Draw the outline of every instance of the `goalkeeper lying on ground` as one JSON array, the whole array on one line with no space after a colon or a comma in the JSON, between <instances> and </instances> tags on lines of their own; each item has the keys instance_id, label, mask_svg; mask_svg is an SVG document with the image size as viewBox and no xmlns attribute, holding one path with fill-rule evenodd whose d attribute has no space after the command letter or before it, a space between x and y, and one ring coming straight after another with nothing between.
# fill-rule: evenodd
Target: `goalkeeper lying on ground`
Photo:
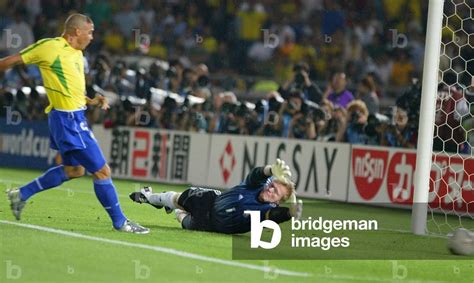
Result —
<instances>
[{"instance_id":1,"label":"goalkeeper lying on ground","mask_svg":"<svg viewBox=\"0 0 474 283\"><path fill-rule=\"evenodd\" d=\"M169 214L174 210L177 218L184 229L207 231L230 234L250 232L250 217L243 212L247 210L256 210L261 212L261 219L269 219L279 223L290 220L291 217L300 218L302 211L302 200L296 201L295 190L295 185L291 180L291 171L284 161L277 159L275 164L253 168L242 183L225 192L210 189L195 187L191 187L182 193L173 192L153 193L150 187L145 187L139 192L134 192L129 195L132 200L139 203L147 203L157 208L165 208ZM280 207L279 205L288 200L290 202L289 207Z\"/></svg>"}]
</instances>

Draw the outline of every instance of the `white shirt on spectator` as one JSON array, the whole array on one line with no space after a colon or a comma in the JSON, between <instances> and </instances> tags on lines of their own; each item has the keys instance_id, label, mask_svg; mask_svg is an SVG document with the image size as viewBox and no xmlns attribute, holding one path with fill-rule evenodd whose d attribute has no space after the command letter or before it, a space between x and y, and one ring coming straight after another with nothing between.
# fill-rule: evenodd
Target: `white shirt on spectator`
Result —
<instances>
[{"instance_id":1,"label":"white shirt on spectator","mask_svg":"<svg viewBox=\"0 0 474 283\"><path fill-rule=\"evenodd\" d=\"M270 60L272 57L274 49L268 46L264 46L266 45L260 41L255 41L252 45L249 50L247 56L251 59L261 62Z\"/></svg>"},{"instance_id":2,"label":"white shirt on spectator","mask_svg":"<svg viewBox=\"0 0 474 283\"><path fill-rule=\"evenodd\" d=\"M376 30L373 25L367 24L365 27L361 25L357 25L354 30L354 32L357 36L360 42L363 46L367 46L368 44L372 43L373 38L376 32Z\"/></svg>"}]
</instances>

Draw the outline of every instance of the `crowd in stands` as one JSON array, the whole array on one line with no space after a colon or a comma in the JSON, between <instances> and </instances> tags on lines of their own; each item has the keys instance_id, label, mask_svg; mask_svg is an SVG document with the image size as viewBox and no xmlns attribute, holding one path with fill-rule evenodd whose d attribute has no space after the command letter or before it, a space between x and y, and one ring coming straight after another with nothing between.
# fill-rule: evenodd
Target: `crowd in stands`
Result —
<instances>
[{"instance_id":1,"label":"crowd in stands","mask_svg":"<svg viewBox=\"0 0 474 283\"><path fill-rule=\"evenodd\" d=\"M0 57L16 53L38 39L61 35L64 19L73 11L87 13L95 23L94 40L85 52L87 95L106 95L113 106L107 113L91 108L89 112L90 123L102 123L107 127L126 125L202 132L259 135L404 147L416 147L421 86L414 78L420 77L423 64L427 1L415 0L356 0L307 0L291 1L248 0L156 1L146 0L118 1L0 0ZM26 119L46 119L42 111L48 103L44 92L36 87L42 84L39 70L34 66L19 66L0 75L0 115L5 116L9 106L23 114ZM452 151L469 152L473 138L472 99L465 94L470 90L457 85L440 85L439 92L447 92L450 98L439 103L440 108L452 109L442 117L437 117L439 136L447 136L441 142L440 148L449 142L453 144ZM465 58L473 58L472 49L459 49L447 44L444 51L448 58L457 52ZM464 62L447 61L442 58L440 67L455 70L465 67ZM382 106L380 102L390 96L396 103L391 107ZM247 93L261 93L253 98ZM460 35L457 40L467 40Z\"/></svg>"}]
</instances>

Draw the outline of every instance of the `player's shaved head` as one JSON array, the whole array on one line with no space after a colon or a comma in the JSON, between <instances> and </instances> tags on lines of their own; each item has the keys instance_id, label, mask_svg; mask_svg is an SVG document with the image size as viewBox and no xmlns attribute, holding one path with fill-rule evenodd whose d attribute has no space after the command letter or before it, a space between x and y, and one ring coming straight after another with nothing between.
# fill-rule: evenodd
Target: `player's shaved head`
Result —
<instances>
[{"instance_id":1,"label":"player's shaved head","mask_svg":"<svg viewBox=\"0 0 474 283\"><path fill-rule=\"evenodd\" d=\"M66 20L64 26L64 31L62 35L68 42L73 48L80 50L84 50L89 44L93 39L94 25L90 17L82 14L74 13L69 16Z\"/></svg>"},{"instance_id":2,"label":"player's shaved head","mask_svg":"<svg viewBox=\"0 0 474 283\"><path fill-rule=\"evenodd\" d=\"M87 16L82 14L76 13L69 15L64 24L64 34L73 35L75 34L76 29L81 29L87 24L91 24L93 23L90 17Z\"/></svg>"}]
</instances>

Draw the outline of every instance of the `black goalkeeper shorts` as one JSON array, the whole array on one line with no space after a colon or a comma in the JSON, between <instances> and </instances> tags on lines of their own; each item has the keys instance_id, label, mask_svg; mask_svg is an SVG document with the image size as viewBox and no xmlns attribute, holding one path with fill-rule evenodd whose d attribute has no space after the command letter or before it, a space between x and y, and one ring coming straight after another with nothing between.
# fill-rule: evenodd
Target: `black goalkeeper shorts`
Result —
<instances>
[{"instance_id":1,"label":"black goalkeeper shorts","mask_svg":"<svg viewBox=\"0 0 474 283\"><path fill-rule=\"evenodd\" d=\"M211 211L213 208L216 197L222 193L219 191L205 188L195 187L191 187L183 192L180 196L178 200L178 204L186 210L190 215L186 216L183 220L181 224L184 229L204 231L214 231L211 218Z\"/></svg>"}]
</instances>

